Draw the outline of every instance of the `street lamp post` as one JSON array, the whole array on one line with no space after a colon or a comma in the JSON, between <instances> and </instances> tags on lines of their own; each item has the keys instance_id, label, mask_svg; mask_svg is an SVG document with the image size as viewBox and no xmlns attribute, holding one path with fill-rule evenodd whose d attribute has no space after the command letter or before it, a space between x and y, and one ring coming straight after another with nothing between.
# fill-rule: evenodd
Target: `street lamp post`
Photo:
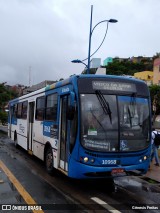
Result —
<instances>
[{"instance_id":1,"label":"street lamp post","mask_svg":"<svg viewBox=\"0 0 160 213\"><path fill-rule=\"evenodd\" d=\"M91 39L94 29L100 24L104 22L107 22L108 25L109 21L111 23L115 23L118 21L115 19L104 20L97 23L93 28L92 30L92 17L93 9L93 5L91 5L91 13L90 28L89 39L89 43L88 58L88 65L87 74L89 74L90 70L90 59L91 45Z\"/></svg>"},{"instance_id":2,"label":"street lamp post","mask_svg":"<svg viewBox=\"0 0 160 213\"><path fill-rule=\"evenodd\" d=\"M80 63L84 64L87 69L88 69L88 65L82 61L78 59L73 60L70 62L74 63Z\"/></svg>"},{"instance_id":3,"label":"street lamp post","mask_svg":"<svg viewBox=\"0 0 160 213\"><path fill-rule=\"evenodd\" d=\"M88 56L88 65L87 74L89 74L90 70L90 55L91 47L91 43L92 29L92 17L93 9L93 5L91 5L91 11L90 24L90 28L89 39L89 43Z\"/></svg>"},{"instance_id":4,"label":"street lamp post","mask_svg":"<svg viewBox=\"0 0 160 213\"><path fill-rule=\"evenodd\" d=\"M79 60L79 59L71 61L74 63L80 63L84 64L87 68L87 74L91 73L90 72L90 63L91 59L90 59L92 55L94 55L96 53L103 43L105 39L107 33L108 27L108 23L114 23L119 22L115 19L104 20L97 23L93 28L92 30L92 19L93 9L93 5L91 5L91 10L90 25L89 40L88 56L89 57L83 60ZM102 42L95 52L91 55L91 39L94 29L100 24L104 22L107 22L107 27L105 35ZM87 60L88 58L88 65L86 65L83 61Z\"/></svg>"}]
</instances>

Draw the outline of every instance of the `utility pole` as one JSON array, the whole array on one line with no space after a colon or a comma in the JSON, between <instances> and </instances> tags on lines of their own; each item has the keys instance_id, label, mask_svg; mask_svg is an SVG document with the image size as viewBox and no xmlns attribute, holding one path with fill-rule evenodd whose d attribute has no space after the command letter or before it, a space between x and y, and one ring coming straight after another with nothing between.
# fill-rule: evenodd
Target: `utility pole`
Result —
<instances>
[{"instance_id":1,"label":"utility pole","mask_svg":"<svg viewBox=\"0 0 160 213\"><path fill-rule=\"evenodd\" d=\"M29 66L29 87L31 87L31 66Z\"/></svg>"}]
</instances>

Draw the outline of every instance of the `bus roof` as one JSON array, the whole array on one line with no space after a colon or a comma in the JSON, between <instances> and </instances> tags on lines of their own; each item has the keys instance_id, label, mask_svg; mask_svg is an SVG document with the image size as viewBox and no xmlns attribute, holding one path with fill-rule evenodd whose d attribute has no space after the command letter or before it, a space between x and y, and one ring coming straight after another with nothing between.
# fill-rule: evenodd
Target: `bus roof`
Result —
<instances>
[{"instance_id":1,"label":"bus roof","mask_svg":"<svg viewBox=\"0 0 160 213\"><path fill-rule=\"evenodd\" d=\"M27 98L31 96L33 96L37 94L42 93L49 90L60 87L64 86L74 81L76 80L74 79L83 78L103 78L101 77L105 78L116 79L121 79L121 80L125 79L132 82L138 82L136 83L140 82L145 84L145 82L141 80L134 78L133 78L126 76L109 75L103 75L87 74L82 74L80 75L73 75L70 77L64 80L56 82L50 85L48 85L45 87L40 89L27 94L17 98L10 101L9 102L9 103L16 102L21 99L23 98Z\"/></svg>"}]
</instances>

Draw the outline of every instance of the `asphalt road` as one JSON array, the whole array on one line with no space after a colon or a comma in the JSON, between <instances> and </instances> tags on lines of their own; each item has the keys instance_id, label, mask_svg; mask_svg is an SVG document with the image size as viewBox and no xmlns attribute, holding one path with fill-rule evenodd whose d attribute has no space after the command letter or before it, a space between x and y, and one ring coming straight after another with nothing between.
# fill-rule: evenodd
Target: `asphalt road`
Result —
<instances>
[{"instance_id":1,"label":"asphalt road","mask_svg":"<svg viewBox=\"0 0 160 213\"><path fill-rule=\"evenodd\" d=\"M27 152L20 148L16 149L13 142L7 138L7 135L0 133L0 161L2 161L16 178L37 204L43 206L43 212L71 212L72 209L75 212L113 212L117 213L124 212L130 213L135 212L146 212L145 208L153 208L151 209L147 209L150 212L159 212L160 208L160 187L159 183L151 183L138 176L115 178L115 187L114 189L107 180L78 180L70 179L58 172L55 172L54 176L51 176L46 173L43 162L34 157L29 155ZM24 204L24 198L14 191L14 186L13 187L14 193L10 194L11 196L15 198L17 203ZM0 192L0 198L5 196ZM14 184L9 183L9 185L14 185ZM1 183L0 187L2 187Z\"/></svg>"},{"instance_id":2,"label":"asphalt road","mask_svg":"<svg viewBox=\"0 0 160 213\"><path fill-rule=\"evenodd\" d=\"M0 178L1 182L0 187L1 188L0 193L0 204L26 205L25 199L26 195L24 191L28 193L30 197L26 199L26 200L30 198L30 202L36 202L37 206L41 206L43 210L42 212L49 212L54 210L54 212L70 212L71 209L74 209L74 212L82 212L80 205L75 205L72 200L56 189L53 185L49 184L46 179L41 177L44 176L38 174L39 167L34 168L35 162L40 164L41 172L47 173L46 172L43 166L43 163L36 159L31 158L33 162L33 166L26 160L30 157L22 148L16 149L9 139L7 139L5 135L1 132L0 135L0 168L2 164L7 168L7 172L9 169L9 174L5 171L3 171L3 166L0 170ZM21 187L23 187L23 191L21 195L16 187L16 183L17 179L19 183L18 189L21 190ZM12 174L15 179L10 180L9 178Z\"/></svg>"}]
</instances>

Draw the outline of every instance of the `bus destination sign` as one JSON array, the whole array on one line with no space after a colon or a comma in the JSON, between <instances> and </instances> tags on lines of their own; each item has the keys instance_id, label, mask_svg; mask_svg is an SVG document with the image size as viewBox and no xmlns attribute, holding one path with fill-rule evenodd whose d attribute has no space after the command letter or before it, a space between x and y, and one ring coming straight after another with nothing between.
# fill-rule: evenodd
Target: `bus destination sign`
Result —
<instances>
[{"instance_id":1,"label":"bus destination sign","mask_svg":"<svg viewBox=\"0 0 160 213\"><path fill-rule=\"evenodd\" d=\"M105 90L120 91L132 92L136 92L136 89L135 84L129 83L117 82L101 81L93 81L92 84L93 89L96 90Z\"/></svg>"}]
</instances>

